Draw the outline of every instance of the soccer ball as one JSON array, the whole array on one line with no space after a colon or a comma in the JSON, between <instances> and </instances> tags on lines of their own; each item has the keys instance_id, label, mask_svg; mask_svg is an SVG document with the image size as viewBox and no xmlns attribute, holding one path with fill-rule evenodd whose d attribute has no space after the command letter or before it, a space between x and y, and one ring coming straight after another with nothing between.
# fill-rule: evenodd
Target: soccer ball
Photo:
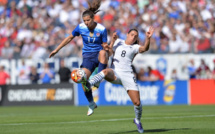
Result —
<instances>
[{"instance_id":1,"label":"soccer ball","mask_svg":"<svg viewBox=\"0 0 215 134\"><path fill-rule=\"evenodd\" d=\"M86 74L84 70L80 68L76 69L74 69L71 74L71 77L74 82L79 83L84 82L88 79L87 78Z\"/></svg>"}]
</instances>

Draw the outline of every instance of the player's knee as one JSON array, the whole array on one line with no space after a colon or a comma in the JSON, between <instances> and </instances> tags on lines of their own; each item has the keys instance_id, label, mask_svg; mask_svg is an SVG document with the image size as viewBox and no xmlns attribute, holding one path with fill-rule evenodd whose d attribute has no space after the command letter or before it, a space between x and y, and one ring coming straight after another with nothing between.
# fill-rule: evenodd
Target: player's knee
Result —
<instances>
[{"instance_id":1,"label":"player's knee","mask_svg":"<svg viewBox=\"0 0 215 134\"><path fill-rule=\"evenodd\" d=\"M107 57L107 52L105 50L101 50L99 53L99 56L105 58Z\"/></svg>"},{"instance_id":2,"label":"player's knee","mask_svg":"<svg viewBox=\"0 0 215 134\"><path fill-rule=\"evenodd\" d=\"M140 105L140 101L138 100L134 100L133 103L135 106L139 106Z\"/></svg>"},{"instance_id":3,"label":"player's knee","mask_svg":"<svg viewBox=\"0 0 215 134\"><path fill-rule=\"evenodd\" d=\"M99 62L104 63L102 64L107 64L108 60L108 55L106 51L105 50L101 50L99 53Z\"/></svg>"},{"instance_id":4,"label":"player's knee","mask_svg":"<svg viewBox=\"0 0 215 134\"><path fill-rule=\"evenodd\" d=\"M108 71L109 70L105 69L101 71L103 72L105 76L108 74Z\"/></svg>"}]
</instances>

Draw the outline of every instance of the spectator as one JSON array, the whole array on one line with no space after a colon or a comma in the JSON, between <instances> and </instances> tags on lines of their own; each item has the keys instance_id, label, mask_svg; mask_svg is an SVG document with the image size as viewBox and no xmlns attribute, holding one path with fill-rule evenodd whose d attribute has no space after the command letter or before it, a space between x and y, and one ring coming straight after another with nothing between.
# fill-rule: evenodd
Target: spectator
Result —
<instances>
[{"instance_id":1,"label":"spectator","mask_svg":"<svg viewBox=\"0 0 215 134\"><path fill-rule=\"evenodd\" d=\"M8 41L6 41L4 47L3 49L2 47L2 53L1 51L2 57L3 58L8 59L12 59L13 55L13 49L14 48L10 47L10 42Z\"/></svg>"},{"instance_id":2,"label":"spectator","mask_svg":"<svg viewBox=\"0 0 215 134\"><path fill-rule=\"evenodd\" d=\"M25 39L24 42L24 44L21 51L21 57L24 58L28 58L32 57L32 54L35 48L35 44L31 41L33 40L27 39Z\"/></svg>"},{"instance_id":3,"label":"spectator","mask_svg":"<svg viewBox=\"0 0 215 134\"><path fill-rule=\"evenodd\" d=\"M211 74L211 72L209 68L206 64L204 60L202 59L201 58L201 63L199 67L197 68L196 73L198 79L209 79Z\"/></svg>"},{"instance_id":4,"label":"spectator","mask_svg":"<svg viewBox=\"0 0 215 134\"><path fill-rule=\"evenodd\" d=\"M7 84L7 80L9 80L10 76L4 69L6 68L4 66L0 66L0 85L6 85Z\"/></svg>"},{"instance_id":5,"label":"spectator","mask_svg":"<svg viewBox=\"0 0 215 134\"><path fill-rule=\"evenodd\" d=\"M43 84L47 84L52 82L51 81L54 77L54 72L49 68L49 64L47 63L45 63L44 66L44 68L40 75L40 79L41 79Z\"/></svg>"},{"instance_id":6,"label":"spectator","mask_svg":"<svg viewBox=\"0 0 215 134\"><path fill-rule=\"evenodd\" d=\"M149 76L148 79L149 81L153 81L164 80L164 76L157 70L155 69L153 70L149 65L148 67L148 72Z\"/></svg>"},{"instance_id":7,"label":"spectator","mask_svg":"<svg viewBox=\"0 0 215 134\"><path fill-rule=\"evenodd\" d=\"M69 68L65 67L65 65L64 60L61 60L60 63L60 68L58 74L59 72L60 77L60 81L61 83L65 82L69 82L69 81L71 77L71 72Z\"/></svg>"},{"instance_id":8,"label":"spectator","mask_svg":"<svg viewBox=\"0 0 215 134\"><path fill-rule=\"evenodd\" d=\"M170 53L178 53L180 50L181 43L180 45L181 41L179 40L180 39L176 37L176 34L172 35L172 37L169 41L169 49Z\"/></svg>"},{"instance_id":9,"label":"spectator","mask_svg":"<svg viewBox=\"0 0 215 134\"><path fill-rule=\"evenodd\" d=\"M147 81L148 79L147 80L148 76L147 72L145 72L144 68L140 68L139 73L137 75L137 80L142 81Z\"/></svg>"},{"instance_id":10,"label":"spectator","mask_svg":"<svg viewBox=\"0 0 215 134\"><path fill-rule=\"evenodd\" d=\"M32 66L31 69L30 75L29 76L32 84L37 84L39 79L39 73L37 71L36 67Z\"/></svg>"},{"instance_id":11,"label":"spectator","mask_svg":"<svg viewBox=\"0 0 215 134\"><path fill-rule=\"evenodd\" d=\"M30 72L30 67L26 65L24 60L22 60L21 63L22 64L18 69L18 84L30 84L30 80L29 76Z\"/></svg>"},{"instance_id":12,"label":"spectator","mask_svg":"<svg viewBox=\"0 0 215 134\"><path fill-rule=\"evenodd\" d=\"M196 73L195 73L197 68L195 66L193 58L192 60L191 58L190 63L187 68L188 70L190 80L191 79L195 79L196 77Z\"/></svg>"},{"instance_id":13,"label":"spectator","mask_svg":"<svg viewBox=\"0 0 215 134\"><path fill-rule=\"evenodd\" d=\"M197 44L196 48L197 46L196 51L199 53L210 53L212 51L211 48L210 40L207 38L203 36L198 40L197 39L197 43L196 46Z\"/></svg>"},{"instance_id":14,"label":"spectator","mask_svg":"<svg viewBox=\"0 0 215 134\"><path fill-rule=\"evenodd\" d=\"M173 69L171 75L171 79L174 80L178 80L179 79L177 74L177 70L175 69Z\"/></svg>"}]
</instances>

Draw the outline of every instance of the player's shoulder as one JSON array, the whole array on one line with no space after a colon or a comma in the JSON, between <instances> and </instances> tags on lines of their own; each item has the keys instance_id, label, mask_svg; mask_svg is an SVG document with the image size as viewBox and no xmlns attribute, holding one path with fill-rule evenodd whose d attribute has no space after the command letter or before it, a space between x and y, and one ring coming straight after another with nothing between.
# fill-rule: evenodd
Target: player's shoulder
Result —
<instances>
[{"instance_id":1,"label":"player's shoulder","mask_svg":"<svg viewBox=\"0 0 215 134\"><path fill-rule=\"evenodd\" d=\"M97 24L97 28L100 30L105 30L106 29L102 24L98 23Z\"/></svg>"},{"instance_id":2,"label":"player's shoulder","mask_svg":"<svg viewBox=\"0 0 215 134\"><path fill-rule=\"evenodd\" d=\"M119 43L124 43L126 41L122 39L117 38L119 39L116 39L116 42Z\"/></svg>"},{"instance_id":3,"label":"player's shoulder","mask_svg":"<svg viewBox=\"0 0 215 134\"><path fill-rule=\"evenodd\" d=\"M133 44L132 47L139 47L141 45L137 44Z\"/></svg>"},{"instance_id":4,"label":"player's shoulder","mask_svg":"<svg viewBox=\"0 0 215 134\"><path fill-rule=\"evenodd\" d=\"M87 27L84 22L79 24L79 28L86 28Z\"/></svg>"},{"instance_id":5,"label":"player's shoulder","mask_svg":"<svg viewBox=\"0 0 215 134\"><path fill-rule=\"evenodd\" d=\"M138 44L134 44L130 46L131 48L135 50L138 49L139 49L140 45Z\"/></svg>"},{"instance_id":6,"label":"player's shoulder","mask_svg":"<svg viewBox=\"0 0 215 134\"><path fill-rule=\"evenodd\" d=\"M120 46L126 44L123 42L126 42L122 39L119 39L119 38L115 41L114 46Z\"/></svg>"}]
</instances>

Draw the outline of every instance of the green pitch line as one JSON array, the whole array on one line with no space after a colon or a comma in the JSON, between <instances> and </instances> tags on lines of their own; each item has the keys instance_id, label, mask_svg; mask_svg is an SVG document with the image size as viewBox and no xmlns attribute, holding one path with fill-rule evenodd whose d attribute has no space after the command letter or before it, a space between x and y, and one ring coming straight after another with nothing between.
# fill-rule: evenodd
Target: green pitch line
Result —
<instances>
[{"instance_id":1,"label":"green pitch line","mask_svg":"<svg viewBox=\"0 0 215 134\"><path fill-rule=\"evenodd\" d=\"M0 134L60 134L74 134L86 134L84 133L93 134L119 134L130 133L132 134L137 133L136 126L131 122L134 117L134 112L132 106L106 106L108 107L101 106L96 109L94 114L89 117L86 115L87 107L63 106L36 106L34 107L0 107ZM214 126L215 122L215 105L208 105L206 106L143 106L143 114L142 123L146 133L160 133L189 134L198 134L202 133L207 134L215 134L215 128Z\"/></svg>"}]
</instances>

